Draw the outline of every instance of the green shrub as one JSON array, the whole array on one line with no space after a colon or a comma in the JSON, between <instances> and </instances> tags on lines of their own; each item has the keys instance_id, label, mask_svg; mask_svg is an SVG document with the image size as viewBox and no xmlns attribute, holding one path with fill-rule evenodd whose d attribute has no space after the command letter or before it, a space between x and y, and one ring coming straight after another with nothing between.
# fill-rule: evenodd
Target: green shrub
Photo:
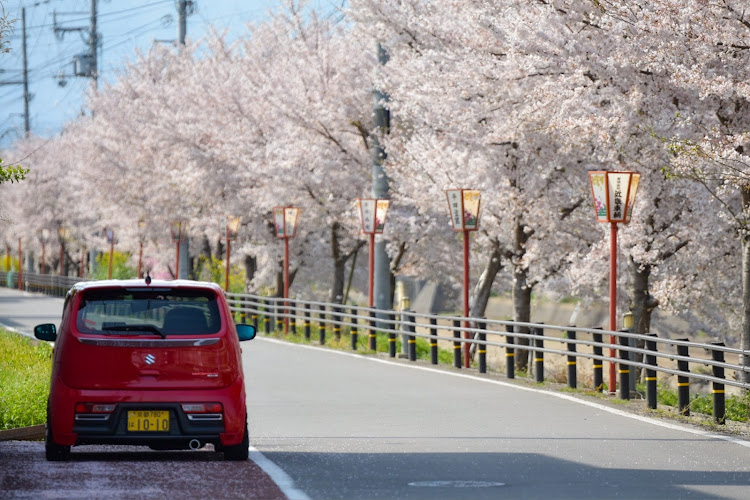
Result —
<instances>
[{"instance_id":1,"label":"green shrub","mask_svg":"<svg viewBox=\"0 0 750 500\"><path fill-rule=\"evenodd\" d=\"M0 429L9 429L46 423L46 403L48 396L51 371L51 358L52 350L49 344L35 341L17 334L0 329Z\"/></svg>"},{"instance_id":2,"label":"green shrub","mask_svg":"<svg viewBox=\"0 0 750 500\"><path fill-rule=\"evenodd\" d=\"M130 279L136 277L137 270L127 265L130 258L130 254L115 251L113 252L112 267L112 279ZM95 271L90 278L97 280L107 279L109 274L109 252L105 252L97 256Z\"/></svg>"},{"instance_id":3,"label":"green shrub","mask_svg":"<svg viewBox=\"0 0 750 500\"><path fill-rule=\"evenodd\" d=\"M225 274L226 272L225 261L214 257L199 256L194 272L195 279L219 284L223 288L225 284ZM241 293L245 292L244 274L241 268L236 265L230 265L229 282L229 293Z\"/></svg>"}]
</instances>

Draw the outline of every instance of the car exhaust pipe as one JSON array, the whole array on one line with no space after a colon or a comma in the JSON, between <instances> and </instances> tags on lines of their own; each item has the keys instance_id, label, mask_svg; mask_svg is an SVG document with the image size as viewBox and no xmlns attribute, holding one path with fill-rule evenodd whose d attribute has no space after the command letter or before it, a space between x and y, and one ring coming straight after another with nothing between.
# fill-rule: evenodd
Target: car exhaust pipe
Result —
<instances>
[{"instance_id":1,"label":"car exhaust pipe","mask_svg":"<svg viewBox=\"0 0 750 500\"><path fill-rule=\"evenodd\" d=\"M200 448L201 448L202 445L200 441L196 439L192 439L189 443L189 448L192 450L196 450Z\"/></svg>"}]
</instances>

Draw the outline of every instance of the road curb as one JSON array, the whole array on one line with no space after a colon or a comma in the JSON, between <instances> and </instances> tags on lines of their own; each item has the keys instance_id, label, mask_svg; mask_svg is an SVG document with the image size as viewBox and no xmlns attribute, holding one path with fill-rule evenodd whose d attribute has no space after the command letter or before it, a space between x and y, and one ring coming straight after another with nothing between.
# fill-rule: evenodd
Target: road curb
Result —
<instances>
[{"instance_id":1,"label":"road curb","mask_svg":"<svg viewBox=\"0 0 750 500\"><path fill-rule=\"evenodd\" d=\"M45 435L45 424L5 430L0 430L0 441L17 440L34 441L44 439Z\"/></svg>"}]
</instances>

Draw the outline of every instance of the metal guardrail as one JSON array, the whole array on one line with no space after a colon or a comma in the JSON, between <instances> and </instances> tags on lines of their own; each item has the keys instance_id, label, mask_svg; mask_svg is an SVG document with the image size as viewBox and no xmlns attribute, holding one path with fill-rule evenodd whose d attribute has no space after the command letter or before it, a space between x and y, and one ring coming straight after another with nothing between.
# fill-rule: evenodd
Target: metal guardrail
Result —
<instances>
[{"instance_id":1,"label":"metal guardrail","mask_svg":"<svg viewBox=\"0 0 750 500\"><path fill-rule=\"evenodd\" d=\"M292 334L302 334L310 340L315 323L319 342L324 345L328 330L339 340L344 335L350 335L352 349L356 351L361 333L367 332L369 350L376 351L379 333L388 343L388 355L396 358L398 336L403 337L408 345L408 359L416 361L416 338L422 338L430 344L430 363L438 364L438 342L452 344L455 368L462 368L461 349L474 344L478 359L476 365L480 374L487 371L487 349L492 347L506 350L506 377L515 378L514 359L518 350L533 354L533 372L537 382L544 382L544 354L565 356L567 365L567 383L572 388L577 388L577 365L580 358L592 360L593 390L601 390L603 386L603 367L605 363L614 363L618 366L620 399L630 399L631 393L630 368L637 367L645 370L646 394L649 408L657 407L657 372L677 376L679 412L687 416L690 410L690 380L699 380L711 383L714 402L714 418L719 424L725 421L725 385L733 386L750 391L750 383L741 381L740 373L750 373L750 368L724 361L726 356L740 356L744 351L715 343L690 342L686 339L665 339L653 334L642 335L624 331L612 332L599 329L417 313L413 311L392 311L306 300L297 300L228 293L231 311L240 315L242 321L251 321L259 331L287 330ZM710 373L689 370L691 365L709 367ZM549 343L563 344L564 349L550 348ZM704 353L705 357L689 356L691 351ZM517 339L527 339L528 345L518 344ZM726 370L734 373L734 377L726 378ZM606 337L615 338L615 343L604 341ZM639 340L645 347L636 347ZM528 329L529 333L522 333L520 329Z\"/></svg>"},{"instance_id":2,"label":"metal guardrail","mask_svg":"<svg viewBox=\"0 0 750 500\"><path fill-rule=\"evenodd\" d=\"M604 386L603 367L605 363L616 363L619 374L619 391L621 399L629 399L632 387L630 367L645 369L646 393L649 408L657 407L657 372L677 376L679 412L689 414L691 379L711 383L714 402L714 419L719 423L724 423L725 385L734 386L750 392L750 383L741 381L740 373L750 373L750 368L724 361L726 356L739 357L750 353L718 343L701 343L680 339L661 338L654 334L640 335L626 331L612 332L599 329L418 313L411 311L394 311L313 301L263 297L255 295L226 293L231 310L245 322L249 318L258 331L284 330L311 339L314 322L317 327L317 340L324 345L329 330L337 340L346 334L350 337L352 350L358 349L361 333L367 332L367 345L370 351L376 351L379 336L388 343L388 356L396 357L398 337L402 337L410 360L417 361L416 339L423 339L429 343L429 360L433 365L439 362L438 349L439 341L453 349L453 367L462 368L461 350L473 345L478 358L476 365L480 373L487 373L487 348L505 349L506 377L515 378L515 357L518 351L533 355L532 371L537 382L544 382L544 354L565 356L567 367L566 379L570 388L577 388L578 359L592 360L592 390L602 390ZM63 297L71 287L83 279L75 277L23 273L21 289ZM18 289L18 272L0 273L0 285ZM689 370L691 365L710 368L710 374ZM564 349L550 348L549 343L563 344ZM605 342L605 337L615 339L615 343ZM518 343L519 338L528 341L528 345ZM695 356L696 351L703 353L704 357ZM734 377L725 376L728 369ZM645 347L636 347L639 340Z\"/></svg>"}]
</instances>

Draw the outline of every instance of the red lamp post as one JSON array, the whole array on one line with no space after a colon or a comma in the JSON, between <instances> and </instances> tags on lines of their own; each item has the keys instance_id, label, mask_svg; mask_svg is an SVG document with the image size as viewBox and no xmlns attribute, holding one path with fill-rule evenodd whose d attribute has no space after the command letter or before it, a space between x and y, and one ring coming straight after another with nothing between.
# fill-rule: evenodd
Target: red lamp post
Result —
<instances>
[{"instance_id":1,"label":"red lamp post","mask_svg":"<svg viewBox=\"0 0 750 500\"><path fill-rule=\"evenodd\" d=\"M221 217L220 222L220 237L224 238L226 242L225 282L224 288L227 293L229 290L230 263L231 247L231 242L236 239L241 221L240 217L227 216L225 217Z\"/></svg>"},{"instance_id":2,"label":"red lamp post","mask_svg":"<svg viewBox=\"0 0 750 500\"><path fill-rule=\"evenodd\" d=\"M446 194L450 212L453 231L461 231L463 236L463 293L464 317L468 318L470 313L469 304L469 232L478 230L480 203L480 192L476 190L454 189L448 189ZM470 345L467 341L464 346L464 364L465 368L470 368ZM464 323L464 327L468 329L470 325L467 319ZM465 331L464 338L468 339L470 335Z\"/></svg>"},{"instance_id":3,"label":"red lamp post","mask_svg":"<svg viewBox=\"0 0 750 500\"><path fill-rule=\"evenodd\" d=\"M175 279L179 279L179 273L180 251L180 245L182 241L183 225L181 221L177 221L172 223L171 230L171 236L172 240L176 245L175 270L174 275Z\"/></svg>"},{"instance_id":4,"label":"red lamp post","mask_svg":"<svg viewBox=\"0 0 750 500\"><path fill-rule=\"evenodd\" d=\"M285 307L288 305L286 301L289 295L289 239L294 237L298 226L299 208L286 206L288 207L273 207L273 213L276 237L284 239L284 263L283 278L284 284L283 297L285 300ZM285 318L285 333L288 333L288 318ZM285 316L288 312L289 311L285 311Z\"/></svg>"},{"instance_id":5,"label":"red lamp post","mask_svg":"<svg viewBox=\"0 0 750 500\"><path fill-rule=\"evenodd\" d=\"M616 331L617 325L617 258L618 248L617 241L618 223L626 223L630 222L634 202L641 175L637 173L627 171L623 172L589 171L589 178L592 190L597 222L610 223L610 278L609 311L609 331ZM609 351L609 356L612 360L609 365L609 392L615 392L616 388L615 350L611 347ZM610 337L610 344L614 345L616 341L613 333Z\"/></svg>"},{"instance_id":6,"label":"red lamp post","mask_svg":"<svg viewBox=\"0 0 750 500\"><path fill-rule=\"evenodd\" d=\"M383 234L387 211L388 211L390 200L386 199L380 199L358 198L356 201L356 207L359 215L362 228L362 232L369 235L369 253L368 306L372 309L374 302L374 256L375 234Z\"/></svg>"}]
</instances>

